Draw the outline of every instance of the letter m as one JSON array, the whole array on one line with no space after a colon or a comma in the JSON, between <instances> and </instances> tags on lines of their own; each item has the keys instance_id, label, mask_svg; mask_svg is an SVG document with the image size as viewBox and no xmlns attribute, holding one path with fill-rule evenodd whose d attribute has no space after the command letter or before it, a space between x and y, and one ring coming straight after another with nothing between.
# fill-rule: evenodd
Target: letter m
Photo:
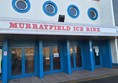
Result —
<instances>
[{"instance_id":1,"label":"letter m","mask_svg":"<svg viewBox=\"0 0 118 83\"><path fill-rule=\"evenodd\" d=\"M10 28L18 28L17 23L9 22L10 24Z\"/></svg>"}]
</instances>

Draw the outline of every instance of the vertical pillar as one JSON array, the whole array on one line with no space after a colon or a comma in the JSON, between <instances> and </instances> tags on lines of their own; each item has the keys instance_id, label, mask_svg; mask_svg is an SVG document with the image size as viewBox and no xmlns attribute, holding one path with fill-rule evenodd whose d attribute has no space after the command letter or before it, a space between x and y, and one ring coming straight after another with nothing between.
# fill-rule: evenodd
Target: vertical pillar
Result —
<instances>
[{"instance_id":1,"label":"vertical pillar","mask_svg":"<svg viewBox=\"0 0 118 83\"><path fill-rule=\"evenodd\" d=\"M7 63L8 49L8 40L6 38L3 42L3 48L2 59L3 57L2 64L2 83L8 83L8 74L7 76L8 71L7 67Z\"/></svg>"},{"instance_id":2,"label":"vertical pillar","mask_svg":"<svg viewBox=\"0 0 118 83\"><path fill-rule=\"evenodd\" d=\"M108 67L111 68L112 68L112 57L111 50L110 41L109 39L107 44L109 45L107 45L108 49L108 54L109 52L108 56L109 54L109 63Z\"/></svg>"},{"instance_id":3,"label":"vertical pillar","mask_svg":"<svg viewBox=\"0 0 118 83\"><path fill-rule=\"evenodd\" d=\"M84 41L83 42L83 46L82 50L83 54L82 52L83 56L83 58L84 62L83 60L84 66L83 64L84 69L90 70L93 71L94 69L94 60L92 46L92 41L90 40L86 41L88 40Z\"/></svg>"},{"instance_id":4,"label":"vertical pillar","mask_svg":"<svg viewBox=\"0 0 118 83\"><path fill-rule=\"evenodd\" d=\"M67 60L67 70L68 68L67 73L70 74L72 73L71 67L71 63L70 60L71 62L70 57L70 43L68 39L66 43L67 49L67 58L66 56Z\"/></svg>"},{"instance_id":5,"label":"vertical pillar","mask_svg":"<svg viewBox=\"0 0 118 83\"><path fill-rule=\"evenodd\" d=\"M90 57L90 61L91 65L90 66L90 70L93 71L95 67L95 64L93 55L92 42L93 41L89 40L89 45Z\"/></svg>"},{"instance_id":6,"label":"vertical pillar","mask_svg":"<svg viewBox=\"0 0 118 83\"><path fill-rule=\"evenodd\" d=\"M39 66L39 72L38 70L39 75L38 73L39 77L39 78L43 78L44 77L43 68L43 45L41 40L39 40L39 45L38 43L39 47L38 45L39 49L38 48L39 53L39 58L38 62Z\"/></svg>"}]
</instances>

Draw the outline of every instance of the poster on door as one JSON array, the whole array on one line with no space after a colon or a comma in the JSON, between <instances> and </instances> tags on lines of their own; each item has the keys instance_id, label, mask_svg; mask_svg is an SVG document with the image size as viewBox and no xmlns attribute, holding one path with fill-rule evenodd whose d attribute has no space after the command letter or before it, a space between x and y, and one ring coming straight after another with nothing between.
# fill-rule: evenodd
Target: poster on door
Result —
<instances>
[{"instance_id":1,"label":"poster on door","mask_svg":"<svg viewBox=\"0 0 118 83\"><path fill-rule=\"evenodd\" d=\"M99 56L99 47L97 46L93 46L93 47L95 50L96 56Z\"/></svg>"},{"instance_id":2,"label":"poster on door","mask_svg":"<svg viewBox=\"0 0 118 83\"><path fill-rule=\"evenodd\" d=\"M54 53L54 57L57 58L59 57L59 53Z\"/></svg>"}]
</instances>

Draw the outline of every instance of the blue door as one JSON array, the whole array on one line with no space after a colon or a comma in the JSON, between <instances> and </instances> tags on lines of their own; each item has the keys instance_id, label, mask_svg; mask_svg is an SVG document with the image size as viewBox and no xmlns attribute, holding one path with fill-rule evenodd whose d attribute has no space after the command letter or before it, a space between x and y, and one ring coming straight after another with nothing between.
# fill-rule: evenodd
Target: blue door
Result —
<instances>
[{"instance_id":1,"label":"blue door","mask_svg":"<svg viewBox=\"0 0 118 83\"><path fill-rule=\"evenodd\" d=\"M82 68L82 63L81 50L80 46L71 46L70 48L70 52L71 64L71 68L74 70L81 68Z\"/></svg>"},{"instance_id":2,"label":"blue door","mask_svg":"<svg viewBox=\"0 0 118 83\"><path fill-rule=\"evenodd\" d=\"M36 74L36 72L35 65L36 67L35 60L35 52L34 47L14 47L16 48L11 48L11 59L10 57L11 61L10 59L11 64L10 73L11 78L16 78L20 77L31 76Z\"/></svg>"},{"instance_id":3,"label":"blue door","mask_svg":"<svg viewBox=\"0 0 118 83\"><path fill-rule=\"evenodd\" d=\"M52 47L54 46L45 47L47 46L43 47L43 61L44 73L47 74L61 71L61 67L60 56L59 50L58 46L56 46Z\"/></svg>"}]
</instances>

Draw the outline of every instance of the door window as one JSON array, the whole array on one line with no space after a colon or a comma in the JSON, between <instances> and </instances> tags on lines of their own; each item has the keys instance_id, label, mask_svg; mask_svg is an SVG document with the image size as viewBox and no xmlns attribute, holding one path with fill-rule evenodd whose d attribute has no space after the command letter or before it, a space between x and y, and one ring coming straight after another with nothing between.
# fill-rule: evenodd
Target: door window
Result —
<instances>
[{"instance_id":1,"label":"door window","mask_svg":"<svg viewBox=\"0 0 118 83\"><path fill-rule=\"evenodd\" d=\"M60 58L59 51L58 47L54 46L56 47L50 47L52 46L48 47L44 47L43 50L43 59L44 71L49 72L53 71L52 72L55 70L59 70L60 68Z\"/></svg>"},{"instance_id":2,"label":"door window","mask_svg":"<svg viewBox=\"0 0 118 83\"><path fill-rule=\"evenodd\" d=\"M93 51L95 60L95 64L96 66L100 65L100 55L99 50L99 46L93 46Z\"/></svg>"},{"instance_id":3,"label":"door window","mask_svg":"<svg viewBox=\"0 0 118 83\"><path fill-rule=\"evenodd\" d=\"M82 67L82 61L81 54L81 50L79 46L73 46L71 47L70 48L70 52L71 64L71 68L77 69L76 68Z\"/></svg>"},{"instance_id":4,"label":"door window","mask_svg":"<svg viewBox=\"0 0 118 83\"><path fill-rule=\"evenodd\" d=\"M25 69L26 73L33 73L34 71L34 48L25 48Z\"/></svg>"},{"instance_id":5,"label":"door window","mask_svg":"<svg viewBox=\"0 0 118 83\"><path fill-rule=\"evenodd\" d=\"M74 58L73 51L74 53L72 46L70 49L70 53L71 63L71 67L74 68Z\"/></svg>"},{"instance_id":6,"label":"door window","mask_svg":"<svg viewBox=\"0 0 118 83\"><path fill-rule=\"evenodd\" d=\"M32 74L35 72L34 69L35 71L34 67L35 69L34 58L34 53L35 55L34 47L25 48L23 47L21 48L12 48L11 51L11 74L12 76L23 75L28 74Z\"/></svg>"},{"instance_id":7,"label":"door window","mask_svg":"<svg viewBox=\"0 0 118 83\"><path fill-rule=\"evenodd\" d=\"M80 47L76 46L74 47L76 59L76 67L81 67L82 65L81 52L81 51Z\"/></svg>"},{"instance_id":8,"label":"door window","mask_svg":"<svg viewBox=\"0 0 118 83\"><path fill-rule=\"evenodd\" d=\"M44 63L43 61L44 68L44 71L49 71L50 69L50 48L46 47L44 48L43 49L43 59Z\"/></svg>"},{"instance_id":9,"label":"door window","mask_svg":"<svg viewBox=\"0 0 118 83\"><path fill-rule=\"evenodd\" d=\"M22 49L20 48L12 48L12 75L17 75L22 74Z\"/></svg>"},{"instance_id":10,"label":"door window","mask_svg":"<svg viewBox=\"0 0 118 83\"><path fill-rule=\"evenodd\" d=\"M60 58L59 51L57 47L56 47L52 49L53 51L52 50L53 54L53 69L56 70L60 69Z\"/></svg>"}]
</instances>

